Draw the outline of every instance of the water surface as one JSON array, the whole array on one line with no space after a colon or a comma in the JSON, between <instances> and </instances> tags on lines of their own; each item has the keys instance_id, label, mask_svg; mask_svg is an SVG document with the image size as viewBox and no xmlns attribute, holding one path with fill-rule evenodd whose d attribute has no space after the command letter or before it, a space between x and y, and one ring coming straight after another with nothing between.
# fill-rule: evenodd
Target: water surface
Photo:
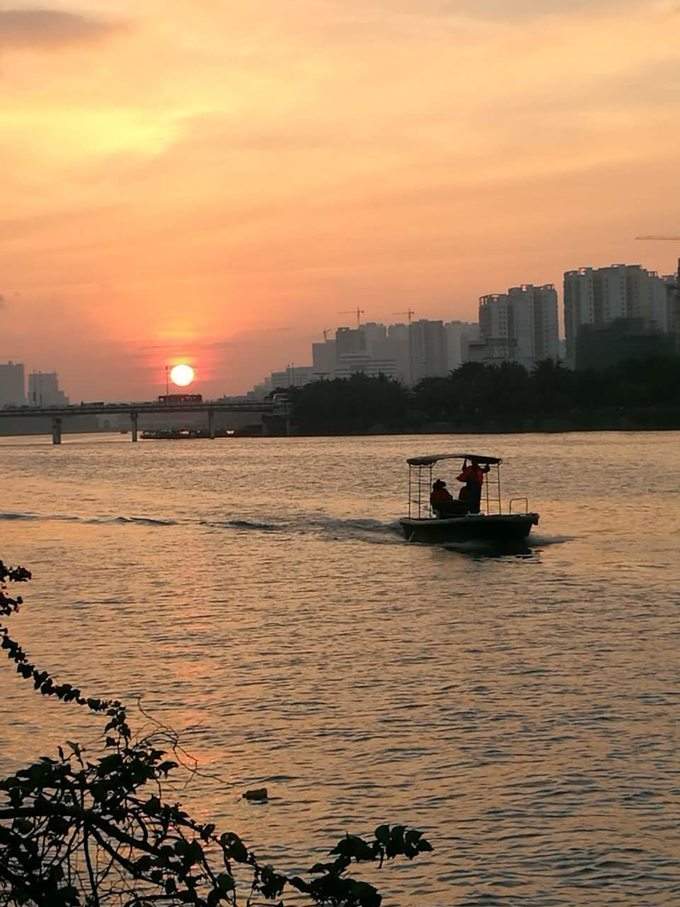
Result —
<instances>
[{"instance_id":1,"label":"water surface","mask_svg":"<svg viewBox=\"0 0 680 907\"><path fill-rule=\"evenodd\" d=\"M183 744L218 781L195 780L183 797L202 818L216 817L283 870L298 870L345 831L369 832L383 820L423 827L436 849L434 855L382 871L385 905L674 905L680 903L680 779L678 768L680 673L680 462L679 433L593 433L589 434L337 439L256 439L131 443L121 436L69 437L56 449L44 439L1 440L0 558L32 568L35 577L13 629L37 663L94 694L134 701L181 731ZM504 457L504 488L528 496L542 518L528 556L501 556L464 546L458 552L404 543L395 522L406 506L405 456L449 449L477 449ZM6 771L74 736L95 736L76 709L36 697L8 666L0 671L0 770ZM245 788L263 785L274 795L266 806L249 806L238 798Z\"/></svg>"}]
</instances>

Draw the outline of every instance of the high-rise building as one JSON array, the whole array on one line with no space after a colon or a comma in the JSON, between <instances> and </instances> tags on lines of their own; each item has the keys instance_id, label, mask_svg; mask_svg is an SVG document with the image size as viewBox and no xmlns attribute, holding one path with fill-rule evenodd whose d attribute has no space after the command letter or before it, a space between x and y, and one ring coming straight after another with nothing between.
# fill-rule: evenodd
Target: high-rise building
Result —
<instances>
[{"instance_id":1,"label":"high-rise building","mask_svg":"<svg viewBox=\"0 0 680 907\"><path fill-rule=\"evenodd\" d=\"M447 369L453 372L469 359L469 343L479 341L480 336L478 324L472 322L452 321L444 324L447 342Z\"/></svg>"},{"instance_id":2,"label":"high-rise building","mask_svg":"<svg viewBox=\"0 0 680 907\"><path fill-rule=\"evenodd\" d=\"M341 327L336 330L335 337L336 359L335 363L334 376L344 378L356 373L365 373L371 363L371 357L369 352L365 333L362 327L355 328Z\"/></svg>"},{"instance_id":3,"label":"high-rise building","mask_svg":"<svg viewBox=\"0 0 680 907\"><path fill-rule=\"evenodd\" d=\"M336 357L339 359L347 355L366 354L368 350L366 335L362 327L355 328L341 327L336 330L335 338L336 342Z\"/></svg>"},{"instance_id":4,"label":"high-rise building","mask_svg":"<svg viewBox=\"0 0 680 907\"><path fill-rule=\"evenodd\" d=\"M674 339L671 334L662 332L650 321L640 318L619 318L605 324L581 325L576 345L575 369L580 370L589 369L596 370L605 369L630 359L646 359L650 357L672 355L674 351Z\"/></svg>"},{"instance_id":5,"label":"high-rise building","mask_svg":"<svg viewBox=\"0 0 680 907\"><path fill-rule=\"evenodd\" d=\"M621 320L633 320L644 323L645 329L668 333L672 332L673 311L672 296L669 292L667 279L636 265L618 264L597 269L588 267L566 272L564 276L564 315L568 362L573 368L577 357L577 340L581 328L585 326L605 326Z\"/></svg>"},{"instance_id":6,"label":"high-rise building","mask_svg":"<svg viewBox=\"0 0 680 907\"><path fill-rule=\"evenodd\" d=\"M388 326L387 331L386 350L385 355L396 362L397 374L398 379L407 385L411 385L411 368L409 350L409 325L402 323L397 323Z\"/></svg>"},{"instance_id":7,"label":"high-rise building","mask_svg":"<svg viewBox=\"0 0 680 907\"><path fill-rule=\"evenodd\" d=\"M336 364L336 341L326 339L322 342L317 342L312 344L312 366L315 380L319 380L325 378L333 378Z\"/></svg>"},{"instance_id":8,"label":"high-rise building","mask_svg":"<svg viewBox=\"0 0 680 907\"><path fill-rule=\"evenodd\" d=\"M0 363L0 407L15 405L14 406L26 404L25 385L25 378L24 365L20 363L15 363L10 361L6 363Z\"/></svg>"},{"instance_id":9,"label":"high-rise building","mask_svg":"<svg viewBox=\"0 0 680 907\"><path fill-rule=\"evenodd\" d=\"M667 292L669 333L672 337L675 352L680 355L680 258L678 261L678 269L676 275L669 275L663 278Z\"/></svg>"},{"instance_id":10,"label":"high-rise building","mask_svg":"<svg viewBox=\"0 0 680 907\"><path fill-rule=\"evenodd\" d=\"M392 358L382 359L366 355L358 355L345 357L338 362L335 373L335 378L346 379L356 374L361 374L371 377L383 376L394 379L401 380L395 362Z\"/></svg>"},{"instance_id":11,"label":"high-rise building","mask_svg":"<svg viewBox=\"0 0 680 907\"><path fill-rule=\"evenodd\" d=\"M341 327L335 333L335 366L333 375L337 378L347 378L354 374L364 374L368 376L384 375L391 378L400 378L398 362L388 336L387 328L383 324L370 323L354 328Z\"/></svg>"},{"instance_id":12,"label":"high-rise building","mask_svg":"<svg viewBox=\"0 0 680 907\"><path fill-rule=\"evenodd\" d=\"M56 373L34 372L29 374L28 382L29 400L30 405L39 407L44 406L57 406L68 405L69 401L67 397L59 387L58 377Z\"/></svg>"},{"instance_id":13,"label":"high-rise building","mask_svg":"<svg viewBox=\"0 0 680 907\"><path fill-rule=\"evenodd\" d=\"M314 379L312 366L298 366L291 364L284 370L272 372L267 380L266 378L264 383L269 385L271 389L297 387L301 387L309 383Z\"/></svg>"},{"instance_id":14,"label":"high-rise building","mask_svg":"<svg viewBox=\"0 0 680 907\"><path fill-rule=\"evenodd\" d=\"M410 323L409 330L410 384L417 384L422 378L444 376L448 373L447 362L447 340L443 322L422 319Z\"/></svg>"},{"instance_id":15,"label":"high-rise building","mask_svg":"<svg viewBox=\"0 0 680 907\"><path fill-rule=\"evenodd\" d=\"M475 343L475 357L490 363L504 361L514 361L530 369L544 359L559 359L559 339L557 294L553 285L536 286L529 284L511 288L505 293L480 297L479 316L480 343Z\"/></svg>"},{"instance_id":16,"label":"high-rise building","mask_svg":"<svg viewBox=\"0 0 680 907\"><path fill-rule=\"evenodd\" d=\"M384 342L387 338L387 329L385 325L381 323L368 322L360 326L366 339L368 349L372 352L374 348Z\"/></svg>"}]
</instances>

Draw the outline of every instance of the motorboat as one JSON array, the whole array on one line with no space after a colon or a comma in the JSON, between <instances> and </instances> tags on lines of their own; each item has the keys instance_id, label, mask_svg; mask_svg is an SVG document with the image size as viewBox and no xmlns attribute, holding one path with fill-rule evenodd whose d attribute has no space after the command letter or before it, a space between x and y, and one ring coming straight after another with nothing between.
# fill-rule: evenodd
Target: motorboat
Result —
<instances>
[{"instance_id":1,"label":"motorboat","mask_svg":"<svg viewBox=\"0 0 680 907\"><path fill-rule=\"evenodd\" d=\"M528 497L513 497L508 500L504 510L502 505L500 458L482 454L460 453L445 453L409 458L407 462L409 468L408 487L408 516L401 517L400 522L405 538L409 541L441 544L473 540L497 543L527 539L532 527L539 523L539 513L529 511ZM431 501L434 468L440 461L460 461L464 470L468 464L477 464L483 476L480 505L463 492L460 499L434 510ZM444 486L443 480L437 479L437 485ZM464 484L462 489L469 490Z\"/></svg>"}]
</instances>

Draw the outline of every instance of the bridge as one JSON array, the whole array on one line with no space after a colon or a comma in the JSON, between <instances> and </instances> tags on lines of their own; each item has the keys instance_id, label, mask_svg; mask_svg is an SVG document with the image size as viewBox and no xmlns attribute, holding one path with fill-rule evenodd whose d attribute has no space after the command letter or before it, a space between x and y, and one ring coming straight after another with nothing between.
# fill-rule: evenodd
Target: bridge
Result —
<instances>
[{"instance_id":1,"label":"bridge","mask_svg":"<svg viewBox=\"0 0 680 907\"><path fill-rule=\"evenodd\" d=\"M286 434L289 434L288 409L286 403L266 401L232 401L170 402L150 401L148 402L118 403L95 402L61 406L25 406L0 409L0 418L25 418L46 417L51 419L53 444L61 444L63 421L70 416L128 414L130 418L132 441L138 442L138 424L139 416L145 414L158 414L181 413L186 414L207 413L208 435L212 440L216 437L215 413L239 413L267 415L276 415L285 419Z\"/></svg>"}]
</instances>

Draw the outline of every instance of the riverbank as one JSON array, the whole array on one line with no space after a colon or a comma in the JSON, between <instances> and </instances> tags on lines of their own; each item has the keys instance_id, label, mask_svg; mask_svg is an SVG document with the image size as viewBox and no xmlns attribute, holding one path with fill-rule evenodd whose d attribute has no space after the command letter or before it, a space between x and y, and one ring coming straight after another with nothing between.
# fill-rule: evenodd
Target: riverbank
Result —
<instances>
[{"instance_id":1,"label":"riverbank","mask_svg":"<svg viewBox=\"0 0 680 907\"><path fill-rule=\"evenodd\" d=\"M649 431L680 431L680 408L669 411L653 411L596 412L564 417L527 418L520 420L495 418L491 419L427 422L417 425L390 428L378 424L361 431L339 432L304 432L305 436L315 437L332 436L398 435L421 434L502 434L594 432ZM298 436L304 433L294 432Z\"/></svg>"},{"instance_id":2,"label":"riverbank","mask_svg":"<svg viewBox=\"0 0 680 907\"><path fill-rule=\"evenodd\" d=\"M338 438L423 435L443 435L548 434L593 432L633 432L680 431L680 409L669 412L650 411L583 414L579 416L525 419L520 421L500 419L426 422L419 424L389 426L379 423L360 428L313 430L303 430L293 424L290 433L291 438ZM149 431L141 433L141 440L203 440L208 437L207 432ZM221 431L216 434L216 440L232 440L244 437L279 438L287 436L283 430L259 435L254 431ZM0 437L7 439L33 437L51 434L46 430L36 429L32 431L0 433ZM63 435L92 434L125 435L129 432L107 429L76 429Z\"/></svg>"}]
</instances>

